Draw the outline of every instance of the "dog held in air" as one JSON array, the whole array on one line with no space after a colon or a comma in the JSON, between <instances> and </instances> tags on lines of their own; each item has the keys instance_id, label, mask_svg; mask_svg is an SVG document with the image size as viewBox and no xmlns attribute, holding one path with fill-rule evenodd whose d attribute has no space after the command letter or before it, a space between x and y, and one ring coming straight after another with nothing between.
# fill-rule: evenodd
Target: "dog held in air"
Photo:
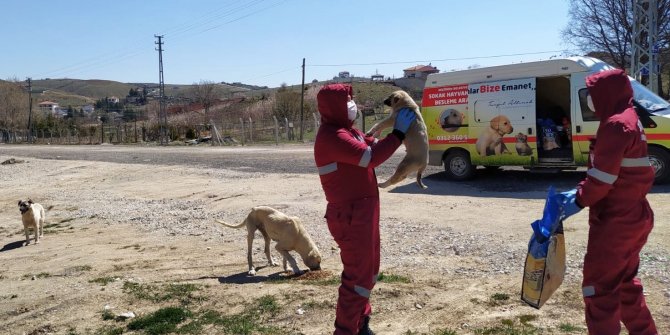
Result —
<instances>
[{"instance_id":1,"label":"dog held in air","mask_svg":"<svg viewBox=\"0 0 670 335\"><path fill-rule=\"evenodd\" d=\"M253 264L252 253L252 244L256 230L260 231L264 238L265 246L264 251L266 255L269 266L277 266L270 253L270 240L276 241L275 249L282 255L284 272L288 270L286 262L290 263L293 273L298 275L303 273L299 268L295 259L290 255L289 251L296 251L301 257L306 266L311 270L320 270L321 255L317 247L301 223L298 217L289 216L275 209L265 206L258 206L253 208L244 221L238 225L232 225L220 220L215 220L226 227L235 228L247 227L247 257L249 269L248 274L252 276L256 274L256 270Z\"/></svg>"},{"instance_id":2,"label":"dog held in air","mask_svg":"<svg viewBox=\"0 0 670 335\"><path fill-rule=\"evenodd\" d=\"M416 120L410 127L405 135L404 143L406 148L406 154L397 167L393 175L386 181L378 185L381 189L395 184L405 179L411 172L417 171L416 180L418 185L423 189L427 188L422 181L422 174L426 167L428 162L428 144L427 129L425 123L417 105L407 92L399 90L392 93L388 98L384 100L384 104L391 107L392 110L390 116L376 124L365 135L378 135L383 129L394 126L396 116L401 109L408 108L416 114Z\"/></svg>"}]
</instances>

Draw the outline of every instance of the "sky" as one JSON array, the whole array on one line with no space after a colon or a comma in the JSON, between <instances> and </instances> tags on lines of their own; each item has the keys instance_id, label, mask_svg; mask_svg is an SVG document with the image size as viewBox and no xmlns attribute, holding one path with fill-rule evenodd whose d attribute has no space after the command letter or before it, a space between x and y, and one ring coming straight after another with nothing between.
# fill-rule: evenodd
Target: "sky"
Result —
<instances>
[{"instance_id":1,"label":"sky","mask_svg":"<svg viewBox=\"0 0 670 335\"><path fill-rule=\"evenodd\" d=\"M327 0L149 0L138 1L46 0L4 0L2 6L3 19L0 24L4 52L0 53L0 79L15 80L57 78L114 80L129 83L157 83L159 79L159 55L155 35L162 35L164 80L166 84L191 84L201 82L232 82L271 87L300 84L302 80L302 62L305 58L305 83L331 79L341 71L347 71L356 76L368 77L376 73L393 78L402 77L404 68L430 64L443 72L462 69L540 60L578 54L578 50L562 41L561 32L568 23L568 0L421 0L417 1Z\"/></svg>"}]
</instances>

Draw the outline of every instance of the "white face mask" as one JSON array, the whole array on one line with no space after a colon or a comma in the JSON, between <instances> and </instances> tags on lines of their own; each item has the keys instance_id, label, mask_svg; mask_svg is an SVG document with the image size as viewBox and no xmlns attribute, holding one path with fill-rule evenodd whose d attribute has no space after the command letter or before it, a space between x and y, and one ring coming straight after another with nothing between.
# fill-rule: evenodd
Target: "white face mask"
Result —
<instances>
[{"instance_id":1,"label":"white face mask","mask_svg":"<svg viewBox=\"0 0 670 335\"><path fill-rule=\"evenodd\" d=\"M591 97L589 94L587 97L587 105L591 110L595 112L595 108Z\"/></svg>"},{"instance_id":2,"label":"white face mask","mask_svg":"<svg viewBox=\"0 0 670 335\"><path fill-rule=\"evenodd\" d=\"M350 121L354 121L356 119L357 115L357 107L356 103L352 100L348 102L347 103L348 114L348 118Z\"/></svg>"}]
</instances>

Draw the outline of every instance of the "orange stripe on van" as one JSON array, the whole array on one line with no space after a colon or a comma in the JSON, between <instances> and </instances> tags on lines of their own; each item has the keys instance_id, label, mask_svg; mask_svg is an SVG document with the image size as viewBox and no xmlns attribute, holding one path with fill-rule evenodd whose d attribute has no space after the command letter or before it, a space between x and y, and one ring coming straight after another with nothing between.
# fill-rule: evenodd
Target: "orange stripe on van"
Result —
<instances>
[{"instance_id":1,"label":"orange stripe on van","mask_svg":"<svg viewBox=\"0 0 670 335\"><path fill-rule=\"evenodd\" d=\"M663 134L652 134L646 133L647 140L670 140L670 135L669 133Z\"/></svg>"},{"instance_id":2,"label":"orange stripe on van","mask_svg":"<svg viewBox=\"0 0 670 335\"><path fill-rule=\"evenodd\" d=\"M670 133L660 134L652 134L646 133L647 140L659 140L657 141L664 140L670 140ZM589 141L590 139L595 137L595 133L594 135L573 135L573 141Z\"/></svg>"},{"instance_id":3,"label":"orange stripe on van","mask_svg":"<svg viewBox=\"0 0 670 335\"><path fill-rule=\"evenodd\" d=\"M443 140L434 139L430 139L429 142L430 145L451 144L474 144L477 142L477 138L468 138L466 139L455 139L451 140L447 139ZM517 138L513 137L504 137L503 140L504 143L515 143ZM535 136L528 136L527 141L528 143L532 143L537 140Z\"/></svg>"}]
</instances>

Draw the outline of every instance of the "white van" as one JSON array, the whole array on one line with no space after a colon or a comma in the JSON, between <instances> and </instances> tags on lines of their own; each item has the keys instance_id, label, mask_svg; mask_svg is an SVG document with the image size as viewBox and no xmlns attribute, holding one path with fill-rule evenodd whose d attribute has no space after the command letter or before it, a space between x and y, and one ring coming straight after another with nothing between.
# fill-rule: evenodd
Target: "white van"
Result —
<instances>
[{"instance_id":1,"label":"white van","mask_svg":"<svg viewBox=\"0 0 670 335\"><path fill-rule=\"evenodd\" d=\"M586 104L587 91L585 81L587 75L614 67L598 59L585 57L568 58L474 69L429 75L423 92L422 113L428 129L430 165L444 165L447 176L455 180L464 180L472 177L476 167L522 166L529 169L571 169L586 165L589 151L589 141L596 133L598 122L593 111ZM656 173L656 184L670 181L670 104L631 78L634 94L634 104L645 129L649 147L649 156Z\"/></svg>"}]
</instances>

